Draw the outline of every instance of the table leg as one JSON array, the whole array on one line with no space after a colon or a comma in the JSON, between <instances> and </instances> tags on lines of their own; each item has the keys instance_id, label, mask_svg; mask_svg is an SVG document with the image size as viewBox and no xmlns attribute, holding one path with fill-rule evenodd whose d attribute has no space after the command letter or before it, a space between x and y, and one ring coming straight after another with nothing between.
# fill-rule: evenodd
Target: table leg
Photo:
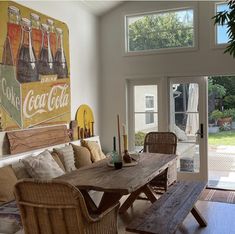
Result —
<instances>
[{"instance_id":1,"label":"table leg","mask_svg":"<svg viewBox=\"0 0 235 234\"><path fill-rule=\"evenodd\" d=\"M104 192L104 193L101 199L100 203L98 207L98 212L102 212L104 211L118 202L119 202L119 201L122 196L121 194L115 193Z\"/></svg>"},{"instance_id":2,"label":"table leg","mask_svg":"<svg viewBox=\"0 0 235 234\"><path fill-rule=\"evenodd\" d=\"M207 226L207 222L206 221L202 216L196 207L194 206L191 211L192 214L197 221L201 227L205 227Z\"/></svg>"},{"instance_id":3,"label":"table leg","mask_svg":"<svg viewBox=\"0 0 235 234\"><path fill-rule=\"evenodd\" d=\"M130 195L121 206L119 209L119 213L121 214L125 212L126 212L127 209L131 206L141 193L144 193L147 197L152 203L156 201L157 200L150 186L148 185L146 185L144 186L132 193Z\"/></svg>"},{"instance_id":4,"label":"table leg","mask_svg":"<svg viewBox=\"0 0 235 234\"><path fill-rule=\"evenodd\" d=\"M97 208L98 209L96 205L90 196L87 190L80 190L85 200L88 210L89 211L91 211L93 213L97 212Z\"/></svg>"}]
</instances>

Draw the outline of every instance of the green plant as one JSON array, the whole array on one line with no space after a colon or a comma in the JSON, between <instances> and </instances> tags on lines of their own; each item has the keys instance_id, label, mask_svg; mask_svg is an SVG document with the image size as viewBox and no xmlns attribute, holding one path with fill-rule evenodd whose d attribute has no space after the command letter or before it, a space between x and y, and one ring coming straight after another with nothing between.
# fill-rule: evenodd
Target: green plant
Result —
<instances>
[{"instance_id":1,"label":"green plant","mask_svg":"<svg viewBox=\"0 0 235 234\"><path fill-rule=\"evenodd\" d=\"M218 110L214 110L211 114L211 116L210 114L211 119L215 121L216 124L217 122L217 120L223 117L223 113L222 112Z\"/></svg>"},{"instance_id":2,"label":"green plant","mask_svg":"<svg viewBox=\"0 0 235 234\"><path fill-rule=\"evenodd\" d=\"M228 113L228 117L232 117L233 121L235 121L235 108L231 108L225 111L229 112Z\"/></svg>"},{"instance_id":3,"label":"green plant","mask_svg":"<svg viewBox=\"0 0 235 234\"><path fill-rule=\"evenodd\" d=\"M235 58L235 0L229 0L227 4L228 4L228 10L225 10L221 12L219 12L211 19L214 19L214 23L216 24L223 25L227 25L227 34L229 38L228 45L225 50L224 53L228 53L227 52Z\"/></svg>"},{"instance_id":4,"label":"green plant","mask_svg":"<svg viewBox=\"0 0 235 234\"><path fill-rule=\"evenodd\" d=\"M231 109L227 109L223 111L223 115L222 118L225 118L232 117Z\"/></svg>"},{"instance_id":5,"label":"green plant","mask_svg":"<svg viewBox=\"0 0 235 234\"><path fill-rule=\"evenodd\" d=\"M140 131L136 133L135 134L135 146L143 146L144 145L144 141L146 133Z\"/></svg>"},{"instance_id":6,"label":"green plant","mask_svg":"<svg viewBox=\"0 0 235 234\"><path fill-rule=\"evenodd\" d=\"M220 130L223 131L227 131L231 130L231 124L227 122L225 122L225 124L224 122L222 126L220 126Z\"/></svg>"}]
</instances>

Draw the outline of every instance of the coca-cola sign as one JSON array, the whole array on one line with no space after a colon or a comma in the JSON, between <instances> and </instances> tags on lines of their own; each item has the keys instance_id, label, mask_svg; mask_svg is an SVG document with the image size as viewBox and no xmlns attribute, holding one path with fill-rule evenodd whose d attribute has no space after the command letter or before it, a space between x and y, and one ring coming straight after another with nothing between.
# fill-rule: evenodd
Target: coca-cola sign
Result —
<instances>
[{"instance_id":1,"label":"coca-cola sign","mask_svg":"<svg viewBox=\"0 0 235 234\"><path fill-rule=\"evenodd\" d=\"M68 115L68 122L70 118L70 87L68 79L62 79L59 81L54 81L46 83L39 83L36 90L32 83L25 84L22 87L22 115L24 126L22 127L29 127L63 115Z\"/></svg>"},{"instance_id":2,"label":"coca-cola sign","mask_svg":"<svg viewBox=\"0 0 235 234\"><path fill-rule=\"evenodd\" d=\"M0 1L0 8L1 9L0 16L1 20L0 35L0 130L7 131L22 128L27 128L42 125L49 125L69 123L71 119L70 106L70 78L69 31L66 24L53 18L14 2L8 1Z\"/></svg>"}]
</instances>

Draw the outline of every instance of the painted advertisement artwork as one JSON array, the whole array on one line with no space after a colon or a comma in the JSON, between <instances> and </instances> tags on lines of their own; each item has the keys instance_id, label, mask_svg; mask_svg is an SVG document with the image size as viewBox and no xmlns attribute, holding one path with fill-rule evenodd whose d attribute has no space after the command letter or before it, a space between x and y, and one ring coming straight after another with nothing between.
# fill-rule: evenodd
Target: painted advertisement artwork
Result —
<instances>
[{"instance_id":1,"label":"painted advertisement artwork","mask_svg":"<svg viewBox=\"0 0 235 234\"><path fill-rule=\"evenodd\" d=\"M42 125L49 125L61 123L67 123L71 120L70 105L70 86L69 63L69 46L68 44L69 38L68 28L65 23L59 21L35 11L14 2L7 1L5 2L0 2L0 18L1 22L0 33L0 100L1 104L0 113L0 130L4 131L27 128Z\"/></svg>"}]
</instances>

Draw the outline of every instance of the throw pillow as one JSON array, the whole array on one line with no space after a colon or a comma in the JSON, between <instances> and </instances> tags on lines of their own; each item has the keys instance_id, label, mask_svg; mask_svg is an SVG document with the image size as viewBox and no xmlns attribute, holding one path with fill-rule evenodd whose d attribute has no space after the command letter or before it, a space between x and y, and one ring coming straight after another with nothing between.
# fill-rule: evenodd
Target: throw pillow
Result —
<instances>
[{"instance_id":1,"label":"throw pillow","mask_svg":"<svg viewBox=\"0 0 235 234\"><path fill-rule=\"evenodd\" d=\"M92 164L90 151L85 147L72 144L71 144L73 148L74 152L75 163L75 167L78 168Z\"/></svg>"},{"instance_id":2,"label":"throw pillow","mask_svg":"<svg viewBox=\"0 0 235 234\"><path fill-rule=\"evenodd\" d=\"M19 162L12 164L12 167L15 174L17 178L18 179L31 178L31 177L27 171L24 165L20 159Z\"/></svg>"},{"instance_id":3,"label":"throw pillow","mask_svg":"<svg viewBox=\"0 0 235 234\"><path fill-rule=\"evenodd\" d=\"M60 176L64 174L64 172L58 165L49 152L50 151L45 151L34 157L30 157L23 159L22 160L22 161L25 166L27 171L33 178L46 179L51 179Z\"/></svg>"},{"instance_id":4,"label":"throw pillow","mask_svg":"<svg viewBox=\"0 0 235 234\"><path fill-rule=\"evenodd\" d=\"M54 151L59 155L60 159L63 164L65 168L66 172L70 172L71 171L76 170L74 158L74 154L73 149L71 145L66 145L66 146L59 148L55 148Z\"/></svg>"},{"instance_id":5,"label":"throw pillow","mask_svg":"<svg viewBox=\"0 0 235 234\"><path fill-rule=\"evenodd\" d=\"M17 181L17 179L11 166L7 166L0 168L0 203L6 202L10 201L14 199L14 195L13 193L14 187Z\"/></svg>"},{"instance_id":6,"label":"throw pillow","mask_svg":"<svg viewBox=\"0 0 235 234\"><path fill-rule=\"evenodd\" d=\"M176 125L175 124L174 131L177 137L180 141L184 141L188 139L188 138L185 132Z\"/></svg>"},{"instance_id":7,"label":"throw pillow","mask_svg":"<svg viewBox=\"0 0 235 234\"><path fill-rule=\"evenodd\" d=\"M91 158L93 162L96 162L105 158L106 158L100 147L98 143L94 141L89 141L81 140L81 145L85 147L89 150L91 154Z\"/></svg>"},{"instance_id":8,"label":"throw pillow","mask_svg":"<svg viewBox=\"0 0 235 234\"><path fill-rule=\"evenodd\" d=\"M55 152L53 151L54 152L50 152L53 158L62 170L65 172L65 168L63 164L60 159L59 155Z\"/></svg>"}]
</instances>

